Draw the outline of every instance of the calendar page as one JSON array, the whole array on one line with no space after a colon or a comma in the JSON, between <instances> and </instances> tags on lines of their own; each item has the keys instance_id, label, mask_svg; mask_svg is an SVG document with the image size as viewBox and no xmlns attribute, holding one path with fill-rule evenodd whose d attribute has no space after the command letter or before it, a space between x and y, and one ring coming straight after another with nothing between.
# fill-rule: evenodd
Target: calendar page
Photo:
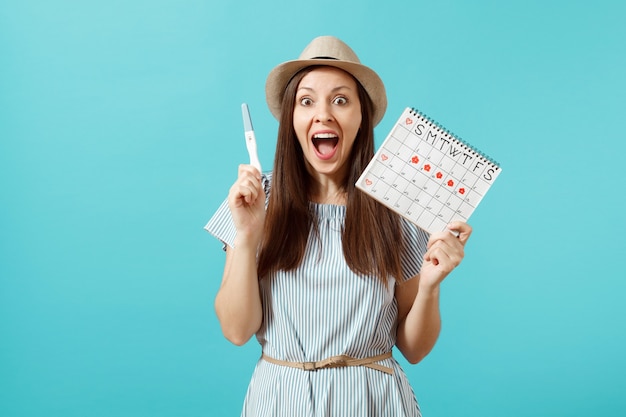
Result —
<instances>
[{"instance_id":1,"label":"calendar page","mask_svg":"<svg viewBox=\"0 0 626 417\"><path fill-rule=\"evenodd\" d=\"M357 182L356 187L390 208L429 233L445 230L448 223L455 220L467 221L502 170L497 163L417 110L410 108L406 108Z\"/></svg>"}]
</instances>

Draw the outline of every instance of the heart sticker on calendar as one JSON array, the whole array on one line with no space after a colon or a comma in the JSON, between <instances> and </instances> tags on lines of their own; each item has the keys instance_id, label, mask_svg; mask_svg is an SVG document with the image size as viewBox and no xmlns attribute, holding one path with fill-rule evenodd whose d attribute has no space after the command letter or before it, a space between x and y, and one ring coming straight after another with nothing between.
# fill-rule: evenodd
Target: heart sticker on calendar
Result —
<instances>
[{"instance_id":1,"label":"heart sticker on calendar","mask_svg":"<svg viewBox=\"0 0 626 417\"><path fill-rule=\"evenodd\" d=\"M454 181L450 179L451 180L448 180L447 184L449 187L453 187L454 185Z\"/></svg>"},{"instance_id":2,"label":"heart sticker on calendar","mask_svg":"<svg viewBox=\"0 0 626 417\"><path fill-rule=\"evenodd\" d=\"M425 164L427 165L424 165L423 169L428 172L430 172L431 168L431 165L429 164Z\"/></svg>"},{"instance_id":3,"label":"heart sticker on calendar","mask_svg":"<svg viewBox=\"0 0 626 417\"><path fill-rule=\"evenodd\" d=\"M372 181L371 180L366 178L365 180L365 184L368 186L372 185Z\"/></svg>"},{"instance_id":4,"label":"heart sticker on calendar","mask_svg":"<svg viewBox=\"0 0 626 417\"><path fill-rule=\"evenodd\" d=\"M406 124L409 125L413 123L412 119L407 117L406 120Z\"/></svg>"},{"instance_id":5,"label":"heart sticker on calendar","mask_svg":"<svg viewBox=\"0 0 626 417\"><path fill-rule=\"evenodd\" d=\"M463 195L464 193L465 195L465 188L460 188L458 191L459 193Z\"/></svg>"},{"instance_id":6,"label":"heart sticker on calendar","mask_svg":"<svg viewBox=\"0 0 626 417\"><path fill-rule=\"evenodd\" d=\"M386 154L382 154L381 157L382 160L385 161L389 158L388 157Z\"/></svg>"},{"instance_id":7,"label":"heart sticker on calendar","mask_svg":"<svg viewBox=\"0 0 626 417\"><path fill-rule=\"evenodd\" d=\"M411 160L412 163L415 164L419 163L419 157L416 155L412 157Z\"/></svg>"},{"instance_id":8,"label":"heart sticker on calendar","mask_svg":"<svg viewBox=\"0 0 626 417\"><path fill-rule=\"evenodd\" d=\"M441 179L443 176L444 175L440 172L438 172L437 171L436 176L437 179Z\"/></svg>"}]
</instances>

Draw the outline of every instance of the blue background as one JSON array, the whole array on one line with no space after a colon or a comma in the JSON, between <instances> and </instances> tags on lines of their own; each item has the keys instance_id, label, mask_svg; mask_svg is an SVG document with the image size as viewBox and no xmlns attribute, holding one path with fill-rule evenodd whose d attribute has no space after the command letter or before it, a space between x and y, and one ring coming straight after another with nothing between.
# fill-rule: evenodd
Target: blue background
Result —
<instances>
[{"instance_id":1,"label":"blue background","mask_svg":"<svg viewBox=\"0 0 626 417\"><path fill-rule=\"evenodd\" d=\"M201 228L226 195L240 163L247 162L240 111L242 101L250 105L264 168L271 169L277 124L265 106L264 77L277 63L295 58L313 37L328 33L342 38L385 80L389 98L388 114L376 131L379 144L405 106L416 106L498 160L504 171L471 220L475 229L464 264L442 285L443 333L433 353L417 366L404 365L426 416L624 416L626 324L624 256L624 135L626 7L622 1L336 1L259 1L87 0L3 0L0 9L0 416L237 416L260 347L253 341L239 349L223 339L213 311L213 299L220 283L224 256L218 243Z\"/></svg>"}]
</instances>

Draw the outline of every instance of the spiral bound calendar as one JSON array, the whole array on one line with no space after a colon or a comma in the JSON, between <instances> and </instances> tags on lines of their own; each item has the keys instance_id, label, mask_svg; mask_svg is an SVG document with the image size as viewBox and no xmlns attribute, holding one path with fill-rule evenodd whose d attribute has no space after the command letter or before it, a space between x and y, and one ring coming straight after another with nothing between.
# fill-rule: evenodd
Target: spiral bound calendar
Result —
<instances>
[{"instance_id":1,"label":"spiral bound calendar","mask_svg":"<svg viewBox=\"0 0 626 417\"><path fill-rule=\"evenodd\" d=\"M417 110L410 108L406 108L356 183L356 187L382 203L429 233L445 230L448 223L456 220L467 221L500 173L501 169L498 163Z\"/></svg>"}]
</instances>

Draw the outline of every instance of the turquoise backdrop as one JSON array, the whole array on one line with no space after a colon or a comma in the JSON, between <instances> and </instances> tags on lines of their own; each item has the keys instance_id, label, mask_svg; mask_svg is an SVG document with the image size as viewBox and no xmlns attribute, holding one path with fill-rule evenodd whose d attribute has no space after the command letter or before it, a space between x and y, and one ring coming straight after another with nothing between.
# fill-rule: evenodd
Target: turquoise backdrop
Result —
<instances>
[{"instance_id":1,"label":"turquoise backdrop","mask_svg":"<svg viewBox=\"0 0 626 417\"><path fill-rule=\"evenodd\" d=\"M264 77L279 62L295 58L313 37L329 33L344 39L385 79L389 100L387 116L376 130L378 144L406 105L418 107L499 161L504 171L471 220L475 229L464 264L442 285L443 333L432 354L415 367L404 363L425 417L624 416L626 404L626 302L624 184L626 73L626 2L617 1L460 1L290 1L112 0L3 0L0 11L0 415L8 417L237 416L260 349L254 339L239 349L222 338L212 302L220 283L224 257L220 244L202 229L235 180L238 164L247 162L240 108L242 101L250 105L264 168L271 169L277 124L265 106Z\"/></svg>"}]
</instances>

